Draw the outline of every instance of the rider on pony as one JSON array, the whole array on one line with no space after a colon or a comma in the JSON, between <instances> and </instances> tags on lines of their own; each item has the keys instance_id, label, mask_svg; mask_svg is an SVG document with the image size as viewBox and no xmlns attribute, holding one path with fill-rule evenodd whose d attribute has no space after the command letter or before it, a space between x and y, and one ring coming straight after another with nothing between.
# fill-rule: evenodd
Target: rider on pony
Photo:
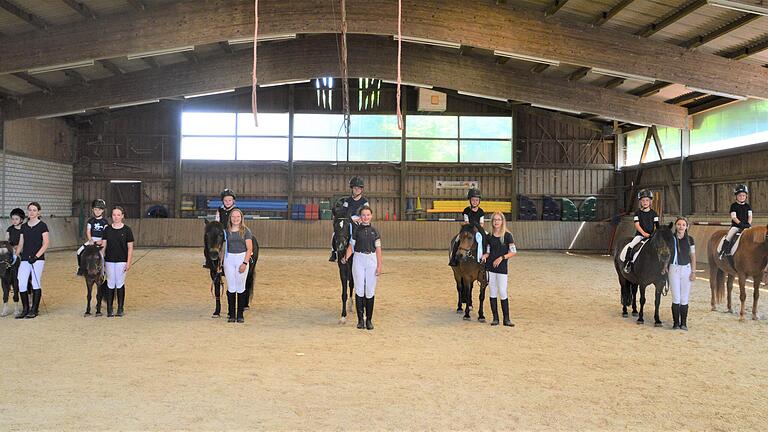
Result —
<instances>
[{"instance_id":1,"label":"rider on pony","mask_svg":"<svg viewBox=\"0 0 768 432\"><path fill-rule=\"evenodd\" d=\"M734 190L736 201L730 206L731 227L726 235L719 257L721 260L726 256L730 254L733 243L733 240L737 233L751 227L753 216L752 208L747 201L749 191L746 185L740 184Z\"/></svg>"},{"instance_id":2,"label":"rider on pony","mask_svg":"<svg viewBox=\"0 0 768 432\"><path fill-rule=\"evenodd\" d=\"M470 205L463 210L463 220L462 225L473 225L477 230L475 236L477 243L476 259L480 262L483 254L483 243L486 233L483 227L484 223L484 210L480 208L481 194L480 190L473 188L468 191L467 197ZM458 235L453 241L449 263L450 267L458 265L458 261L456 257L458 246Z\"/></svg>"},{"instance_id":3,"label":"rider on pony","mask_svg":"<svg viewBox=\"0 0 768 432\"><path fill-rule=\"evenodd\" d=\"M650 207L653 199L653 194L650 190L644 189L639 191L637 196L640 207L636 212L633 219L636 230L635 236L629 245L625 258L625 263L624 272L631 273L633 266L633 248L637 246L643 239L648 239L659 226L659 215Z\"/></svg>"},{"instance_id":4,"label":"rider on pony","mask_svg":"<svg viewBox=\"0 0 768 432\"><path fill-rule=\"evenodd\" d=\"M349 186L351 190L350 197L343 198L337 203L337 207L341 211L334 217L344 217L349 218L355 224L360 224L360 219L359 214L361 209L369 206L368 200L363 197L364 180L356 176L350 179ZM329 262L333 262L337 261L337 241L335 231L332 237L331 254L329 258Z\"/></svg>"}]
</instances>

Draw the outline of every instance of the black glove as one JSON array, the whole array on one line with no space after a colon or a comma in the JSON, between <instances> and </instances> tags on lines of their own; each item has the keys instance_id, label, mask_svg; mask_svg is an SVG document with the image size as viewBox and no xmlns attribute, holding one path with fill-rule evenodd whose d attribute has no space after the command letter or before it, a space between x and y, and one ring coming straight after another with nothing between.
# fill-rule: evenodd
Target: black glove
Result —
<instances>
[{"instance_id":1,"label":"black glove","mask_svg":"<svg viewBox=\"0 0 768 432\"><path fill-rule=\"evenodd\" d=\"M743 229L747 229L751 227L751 224L747 222L742 222L740 228Z\"/></svg>"},{"instance_id":2,"label":"black glove","mask_svg":"<svg viewBox=\"0 0 768 432\"><path fill-rule=\"evenodd\" d=\"M37 261L38 257L33 255L34 256L30 257L27 261L31 264L33 264Z\"/></svg>"}]
</instances>

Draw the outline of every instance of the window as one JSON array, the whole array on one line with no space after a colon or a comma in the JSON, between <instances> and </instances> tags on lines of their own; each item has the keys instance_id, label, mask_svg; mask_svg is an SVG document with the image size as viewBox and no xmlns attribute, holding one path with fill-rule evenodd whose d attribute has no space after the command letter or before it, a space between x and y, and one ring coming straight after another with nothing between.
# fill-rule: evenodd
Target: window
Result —
<instances>
[{"instance_id":1,"label":"window","mask_svg":"<svg viewBox=\"0 0 768 432\"><path fill-rule=\"evenodd\" d=\"M691 154L695 154L765 142L768 142L768 100L745 100L693 116L693 128L691 132Z\"/></svg>"},{"instance_id":2,"label":"window","mask_svg":"<svg viewBox=\"0 0 768 432\"><path fill-rule=\"evenodd\" d=\"M646 135L648 132L649 128L642 128L626 134L626 154L624 164L626 166L636 165L640 163L640 158ZM675 158L680 156L682 133L680 129L665 127L658 127L657 130L665 158ZM646 156L645 163L652 162L660 160L658 152L652 138L649 144L649 149Z\"/></svg>"},{"instance_id":3,"label":"window","mask_svg":"<svg viewBox=\"0 0 768 432\"><path fill-rule=\"evenodd\" d=\"M407 160L414 162L512 163L512 117L468 116L442 116L410 115L406 119L407 151Z\"/></svg>"},{"instance_id":4,"label":"window","mask_svg":"<svg viewBox=\"0 0 768 432\"><path fill-rule=\"evenodd\" d=\"M512 163L512 121L510 117L467 116L463 116L459 118L460 124L460 162L473 163Z\"/></svg>"},{"instance_id":5,"label":"window","mask_svg":"<svg viewBox=\"0 0 768 432\"><path fill-rule=\"evenodd\" d=\"M252 113L221 113L199 112L183 112L182 117L181 159L233 160L288 160L288 113L269 113L259 114L259 127L255 125Z\"/></svg>"},{"instance_id":6,"label":"window","mask_svg":"<svg viewBox=\"0 0 768 432\"><path fill-rule=\"evenodd\" d=\"M399 162L401 158L401 133L397 126L397 117L393 115L352 115L350 119L349 141L347 140L346 131L344 127L344 116L340 114L296 114L294 118L294 160L333 161L366 161Z\"/></svg>"}]
</instances>

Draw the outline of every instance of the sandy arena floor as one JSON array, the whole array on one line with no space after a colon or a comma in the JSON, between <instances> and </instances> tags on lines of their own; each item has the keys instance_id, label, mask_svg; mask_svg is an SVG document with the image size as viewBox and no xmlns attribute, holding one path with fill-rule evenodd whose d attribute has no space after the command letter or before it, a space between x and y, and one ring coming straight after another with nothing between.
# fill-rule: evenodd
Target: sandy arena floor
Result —
<instances>
[{"instance_id":1,"label":"sandy arena floor","mask_svg":"<svg viewBox=\"0 0 768 432\"><path fill-rule=\"evenodd\" d=\"M455 312L456 293L444 252L385 252L384 272L378 288L374 331L356 330L353 321L339 326L340 293L335 265L326 262L326 251L262 250L252 308L242 325L209 318L213 306L206 271L200 267L202 252L196 249L140 250L127 281L127 307L125 318L83 318L85 284L73 275L72 253L49 253L44 278L44 314L34 321L1 318L0 430L384 430L758 430L768 425L768 321L738 322L736 315L709 311L709 284L701 279L694 286L688 333L671 330L670 296L662 299L663 330L652 326L653 298L647 305L645 326L621 318L616 277L608 258L525 252L511 261L510 287L513 328L463 321ZM768 295L763 291L762 315L768 310Z\"/></svg>"}]
</instances>

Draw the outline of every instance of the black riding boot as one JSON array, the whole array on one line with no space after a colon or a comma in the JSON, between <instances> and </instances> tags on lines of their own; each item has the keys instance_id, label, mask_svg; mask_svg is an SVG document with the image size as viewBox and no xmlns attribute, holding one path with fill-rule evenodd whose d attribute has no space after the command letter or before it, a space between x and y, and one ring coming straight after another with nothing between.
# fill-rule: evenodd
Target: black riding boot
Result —
<instances>
[{"instance_id":1,"label":"black riding boot","mask_svg":"<svg viewBox=\"0 0 768 432\"><path fill-rule=\"evenodd\" d=\"M116 316L118 317L122 317L124 313L125 290L125 286L124 285L121 287L116 289L117 299L117 309Z\"/></svg>"},{"instance_id":2,"label":"black riding boot","mask_svg":"<svg viewBox=\"0 0 768 432\"><path fill-rule=\"evenodd\" d=\"M357 329L365 329L364 315L363 313L364 309L365 297L357 296L355 301L357 316L358 318Z\"/></svg>"},{"instance_id":3,"label":"black riding boot","mask_svg":"<svg viewBox=\"0 0 768 432\"><path fill-rule=\"evenodd\" d=\"M82 276L86 274L86 272L84 268L82 267L81 258L81 254L77 254L76 256L77 260L77 276Z\"/></svg>"},{"instance_id":4,"label":"black riding boot","mask_svg":"<svg viewBox=\"0 0 768 432\"><path fill-rule=\"evenodd\" d=\"M503 317L503 325L506 326L512 326L513 328L514 324L511 321L509 315L509 299L505 299L501 300L501 306Z\"/></svg>"},{"instance_id":5,"label":"black riding boot","mask_svg":"<svg viewBox=\"0 0 768 432\"><path fill-rule=\"evenodd\" d=\"M32 319L36 318L39 312L39 306L41 298L42 293L42 289L33 289L33 299L32 304L30 308L30 312L24 317L27 319Z\"/></svg>"},{"instance_id":6,"label":"black riding boot","mask_svg":"<svg viewBox=\"0 0 768 432\"><path fill-rule=\"evenodd\" d=\"M227 291L228 311L228 322L236 322L236 293L231 292Z\"/></svg>"},{"instance_id":7,"label":"black riding boot","mask_svg":"<svg viewBox=\"0 0 768 432\"><path fill-rule=\"evenodd\" d=\"M329 262L333 262L337 261L337 252L334 250L332 250L330 256L328 260Z\"/></svg>"},{"instance_id":8,"label":"black riding boot","mask_svg":"<svg viewBox=\"0 0 768 432\"><path fill-rule=\"evenodd\" d=\"M732 245L731 246L731 241L727 240L722 241L724 242L723 243L720 254L719 255L719 259L723 259L730 253Z\"/></svg>"},{"instance_id":9,"label":"black riding boot","mask_svg":"<svg viewBox=\"0 0 768 432\"><path fill-rule=\"evenodd\" d=\"M21 297L22 307L23 308L21 312L14 317L17 319L21 319L26 317L29 312L29 307L30 303L29 302L29 298L26 292L22 292L20 296Z\"/></svg>"},{"instance_id":10,"label":"black riding boot","mask_svg":"<svg viewBox=\"0 0 768 432\"><path fill-rule=\"evenodd\" d=\"M687 325L687 318L689 305L685 304L687 305L681 305L680 308L680 329L686 331L688 330Z\"/></svg>"},{"instance_id":11,"label":"black riding boot","mask_svg":"<svg viewBox=\"0 0 768 432\"><path fill-rule=\"evenodd\" d=\"M499 319L497 302L497 298L491 297L490 298L490 303L493 319L491 323L491 326L495 326L499 325Z\"/></svg>"},{"instance_id":12,"label":"black riding boot","mask_svg":"<svg viewBox=\"0 0 768 432\"><path fill-rule=\"evenodd\" d=\"M679 329L680 327L680 304L673 303L671 307L672 311L673 321L673 329Z\"/></svg>"},{"instance_id":13,"label":"black riding boot","mask_svg":"<svg viewBox=\"0 0 768 432\"><path fill-rule=\"evenodd\" d=\"M367 330L373 330L374 328L372 321L373 312L374 308L374 304L375 296L370 298L365 298L365 307L366 319L365 326Z\"/></svg>"},{"instance_id":14,"label":"black riding boot","mask_svg":"<svg viewBox=\"0 0 768 432\"><path fill-rule=\"evenodd\" d=\"M630 247L627 252L625 256L625 261L624 272L629 274L632 270L633 266L632 257L633 253L633 249L634 248Z\"/></svg>"},{"instance_id":15,"label":"black riding boot","mask_svg":"<svg viewBox=\"0 0 768 432\"><path fill-rule=\"evenodd\" d=\"M236 323L244 323L244 310L246 293L245 292L241 293L237 293L236 297L237 301L237 310Z\"/></svg>"},{"instance_id":16,"label":"black riding boot","mask_svg":"<svg viewBox=\"0 0 768 432\"><path fill-rule=\"evenodd\" d=\"M106 297L107 317L114 317L113 308L114 305L115 289L110 289L108 286L105 293Z\"/></svg>"}]
</instances>

